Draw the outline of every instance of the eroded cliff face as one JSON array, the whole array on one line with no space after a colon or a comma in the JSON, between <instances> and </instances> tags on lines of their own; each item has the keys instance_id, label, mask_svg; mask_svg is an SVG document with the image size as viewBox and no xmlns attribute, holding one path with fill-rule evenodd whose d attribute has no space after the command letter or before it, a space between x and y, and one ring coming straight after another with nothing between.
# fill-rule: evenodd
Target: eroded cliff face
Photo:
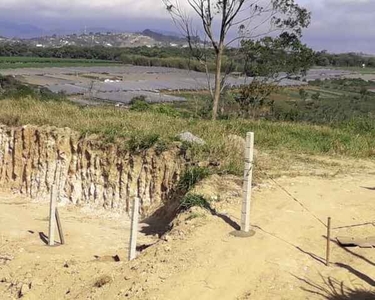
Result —
<instances>
[{"instance_id":1,"label":"eroded cliff face","mask_svg":"<svg viewBox=\"0 0 375 300\"><path fill-rule=\"evenodd\" d=\"M50 191L53 184L58 185L59 201L66 203L70 202L77 205L103 208L121 212L129 211L130 204L135 197L140 197L143 216L149 215L158 207L170 200L177 183L186 163L178 145L163 153L157 153L153 148L141 153L133 154L122 151L115 145L104 145L94 137L81 138L79 134L68 128L60 129L52 127L46 127L26 126L15 128L0 125L0 186L17 191L32 198L40 200L49 200Z\"/></svg>"}]
</instances>

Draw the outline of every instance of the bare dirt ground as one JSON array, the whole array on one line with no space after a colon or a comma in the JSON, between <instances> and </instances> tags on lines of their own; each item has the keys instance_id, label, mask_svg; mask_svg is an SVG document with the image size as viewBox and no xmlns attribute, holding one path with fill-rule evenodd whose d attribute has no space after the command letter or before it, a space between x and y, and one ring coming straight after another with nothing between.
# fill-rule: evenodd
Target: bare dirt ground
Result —
<instances>
[{"instance_id":1,"label":"bare dirt ground","mask_svg":"<svg viewBox=\"0 0 375 300\"><path fill-rule=\"evenodd\" d=\"M24 294L23 299L248 299L375 299L374 295L364 293L366 297L359 297L359 291L375 289L375 249L344 248L332 243L332 267L324 266L326 228L319 220L325 223L328 216L332 216L333 236L375 236L375 175L373 162L347 162L338 161L325 164L327 172L317 171L315 176L284 176L274 181L265 179L254 191L252 215L252 222L256 235L250 238L237 238L229 235L239 224L241 196L241 180L230 176L220 178L215 176L199 185L197 191L218 201L210 213L200 209L194 209L179 216L175 221L172 231L160 239L142 235L138 244L156 243L140 253L139 257L130 263L126 262L126 253L128 225L126 218L68 207L61 210L67 245L53 248L46 247L38 232L48 233L48 206L4 193L0 194L0 299L15 299ZM278 187L283 186L293 197L302 202L309 212ZM110 258L118 254L121 260L117 263Z\"/></svg>"}]
</instances>

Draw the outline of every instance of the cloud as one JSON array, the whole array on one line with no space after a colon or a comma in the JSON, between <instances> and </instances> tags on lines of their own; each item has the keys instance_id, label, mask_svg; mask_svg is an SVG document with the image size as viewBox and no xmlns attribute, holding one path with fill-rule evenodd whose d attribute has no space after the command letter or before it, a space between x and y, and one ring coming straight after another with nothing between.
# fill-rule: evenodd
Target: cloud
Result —
<instances>
[{"instance_id":1,"label":"cloud","mask_svg":"<svg viewBox=\"0 0 375 300\"><path fill-rule=\"evenodd\" d=\"M165 18L167 15L162 1L154 0L69 0L57 0L53 1L47 0L0 0L0 11L4 12L9 11L26 10L36 15L47 18L59 18L59 19L68 17L73 19L99 17L100 19L113 17L117 18L122 17L134 17L138 16L143 18L150 17Z\"/></svg>"},{"instance_id":2,"label":"cloud","mask_svg":"<svg viewBox=\"0 0 375 300\"><path fill-rule=\"evenodd\" d=\"M312 11L312 22L310 27L305 33L305 41L308 42L318 49L325 49L336 52L345 51L361 51L371 53L375 53L375 45L372 43L375 38L375 31L370 29L375 27L375 19L372 12L375 12L375 1L371 0L304 0L304 4Z\"/></svg>"},{"instance_id":3,"label":"cloud","mask_svg":"<svg viewBox=\"0 0 375 300\"><path fill-rule=\"evenodd\" d=\"M139 31L148 27L176 31L161 0L38 0L0 0L0 20L6 20L21 23L29 23L49 29L59 27L74 28L78 29L85 25L99 27L106 27L127 30ZM310 28L304 33L304 41L310 44L317 49L326 49L332 51L356 51L375 52L375 46L372 42L375 38L375 31L371 29L375 27L375 19L372 15L375 11L375 0L295 0L300 4L307 7L312 13L312 22ZM186 0L179 1L186 4Z\"/></svg>"}]
</instances>

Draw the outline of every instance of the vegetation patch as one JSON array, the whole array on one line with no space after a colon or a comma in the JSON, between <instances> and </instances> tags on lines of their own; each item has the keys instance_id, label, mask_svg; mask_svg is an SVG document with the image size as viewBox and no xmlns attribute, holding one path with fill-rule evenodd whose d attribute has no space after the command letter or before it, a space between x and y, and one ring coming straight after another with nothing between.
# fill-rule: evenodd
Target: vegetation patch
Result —
<instances>
[{"instance_id":1,"label":"vegetation patch","mask_svg":"<svg viewBox=\"0 0 375 300\"><path fill-rule=\"evenodd\" d=\"M197 183L206 178L211 174L208 168L200 167L191 167L186 170L182 175L179 182L178 187L181 190L186 192L192 189Z\"/></svg>"},{"instance_id":2,"label":"vegetation patch","mask_svg":"<svg viewBox=\"0 0 375 300\"><path fill-rule=\"evenodd\" d=\"M43 57L29 57L7 56L0 56L0 69L6 69L29 68L57 67L85 66L106 66L110 65L112 66L116 64L116 62L107 60L93 59L83 59L65 58ZM1 45L0 47L0 53L1 51Z\"/></svg>"},{"instance_id":3,"label":"vegetation patch","mask_svg":"<svg viewBox=\"0 0 375 300\"><path fill-rule=\"evenodd\" d=\"M269 154L273 157L281 157L283 153L310 155L336 155L362 158L375 157L375 119L369 115L374 107L373 95L365 95L360 102L351 102L349 94L348 100L321 92L321 97L313 108L308 108L308 102L304 104L297 89L289 89L270 95L270 98L278 96L281 100L275 99L274 113L280 115L282 111L277 111L277 107L286 105L286 110L297 110L297 114L288 114L289 118L269 117L260 110L246 118L232 115L236 109L229 94L223 111L229 115L215 122L202 118L196 111L196 104L203 108L206 101L206 95L192 94L187 104L172 104L150 105L142 111L121 109L111 106L82 107L65 100L64 95L43 98L42 93L37 91L20 95L16 93L11 97L5 97L8 88L3 88L1 100L0 123L15 126L30 124L37 125L50 125L58 127L69 127L79 132L84 136L94 134L99 135L104 143L119 143L125 150L138 152L153 147L159 152L163 152L170 147L178 134L188 131L205 141L206 145L182 144L190 158L196 161L215 162L219 172L241 175L243 171L243 156L235 153L227 145L226 137L233 135L245 137L247 132L251 131L256 133L256 146L258 151ZM196 182L195 178L203 178L197 168L185 176L182 184L187 190ZM332 114L332 110L323 110L324 105L330 105L339 109L336 114ZM366 113L359 114L356 110L365 104ZM305 89L309 97L314 86L310 86ZM317 112L321 110L330 117L322 117ZM339 110L346 105L346 114ZM12 90L19 90L10 83Z\"/></svg>"},{"instance_id":4,"label":"vegetation patch","mask_svg":"<svg viewBox=\"0 0 375 300\"><path fill-rule=\"evenodd\" d=\"M149 134L141 132L140 132L132 134L132 135L128 142L128 147L131 152L140 152L149 149L154 146L156 145L160 138L161 137L157 134Z\"/></svg>"},{"instance_id":5,"label":"vegetation patch","mask_svg":"<svg viewBox=\"0 0 375 300\"><path fill-rule=\"evenodd\" d=\"M203 196L195 194L186 194L181 200L180 205L180 209L183 210L188 210L193 207L198 207L206 209L210 209L210 205L207 199L206 200Z\"/></svg>"}]
</instances>

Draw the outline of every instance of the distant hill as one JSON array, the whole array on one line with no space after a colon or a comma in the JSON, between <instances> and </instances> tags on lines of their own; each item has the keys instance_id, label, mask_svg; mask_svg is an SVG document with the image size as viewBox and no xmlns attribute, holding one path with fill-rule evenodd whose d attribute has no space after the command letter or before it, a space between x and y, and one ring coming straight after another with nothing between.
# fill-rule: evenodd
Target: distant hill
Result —
<instances>
[{"instance_id":1,"label":"distant hill","mask_svg":"<svg viewBox=\"0 0 375 300\"><path fill-rule=\"evenodd\" d=\"M150 37L159 42L172 43L184 43L187 41L183 38L179 37L175 35L168 35L156 32L149 29L146 29L141 33L142 35Z\"/></svg>"},{"instance_id":2,"label":"distant hill","mask_svg":"<svg viewBox=\"0 0 375 300\"><path fill-rule=\"evenodd\" d=\"M181 38L183 36L179 33L174 31L162 30L158 29L154 29L150 28L151 29L147 29L157 33L164 35L170 36L177 37Z\"/></svg>"},{"instance_id":3,"label":"distant hill","mask_svg":"<svg viewBox=\"0 0 375 300\"><path fill-rule=\"evenodd\" d=\"M186 46L186 42L184 38L169 35L165 35L150 30L146 30L141 33L122 33L106 31L104 33L100 31L101 28L85 28L86 34L55 34L44 36L29 38L10 38L0 39L0 43L21 43L38 47L60 47L69 45L74 46L89 47L94 46L117 47L134 47L145 46L149 47L158 46L165 46L182 47Z\"/></svg>"},{"instance_id":4,"label":"distant hill","mask_svg":"<svg viewBox=\"0 0 375 300\"><path fill-rule=\"evenodd\" d=\"M35 37L43 35L43 29L40 28L36 26L28 24L19 24L11 22L4 21L0 21L0 36L3 36L9 38L17 37L18 38L28 38Z\"/></svg>"}]
</instances>

